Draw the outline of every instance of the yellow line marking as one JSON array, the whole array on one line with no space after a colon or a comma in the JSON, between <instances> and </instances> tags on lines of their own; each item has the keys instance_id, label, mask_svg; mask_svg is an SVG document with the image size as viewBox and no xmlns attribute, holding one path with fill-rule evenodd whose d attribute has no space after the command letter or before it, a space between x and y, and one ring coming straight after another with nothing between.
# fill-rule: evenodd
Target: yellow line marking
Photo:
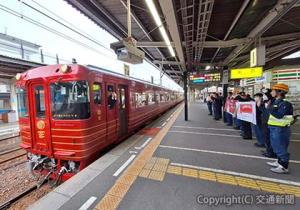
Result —
<instances>
[{"instance_id":1,"label":"yellow line marking","mask_svg":"<svg viewBox=\"0 0 300 210\"><path fill-rule=\"evenodd\" d=\"M235 179L234 176L221 174L217 174L216 177L217 175L217 181L222 183L234 185L238 185L238 184Z\"/></svg>"},{"instance_id":2,"label":"yellow line marking","mask_svg":"<svg viewBox=\"0 0 300 210\"><path fill-rule=\"evenodd\" d=\"M153 168L152 170L165 172L167 169L168 165L162 164L160 164L156 163Z\"/></svg>"},{"instance_id":3,"label":"yellow line marking","mask_svg":"<svg viewBox=\"0 0 300 210\"><path fill-rule=\"evenodd\" d=\"M126 194L130 187L130 185L124 184L120 182L117 181L114 185L108 192L108 194L123 198L125 194Z\"/></svg>"},{"instance_id":4,"label":"yellow line marking","mask_svg":"<svg viewBox=\"0 0 300 210\"><path fill-rule=\"evenodd\" d=\"M181 175L182 173L182 168L177 166L170 166L172 165L168 166L167 172L172 174Z\"/></svg>"},{"instance_id":5,"label":"yellow line marking","mask_svg":"<svg viewBox=\"0 0 300 210\"><path fill-rule=\"evenodd\" d=\"M216 174L218 179L223 179L234 180L235 182L235 180L234 176L222 174Z\"/></svg>"},{"instance_id":6,"label":"yellow line marking","mask_svg":"<svg viewBox=\"0 0 300 210\"><path fill-rule=\"evenodd\" d=\"M145 162L147 161L143 160L137 159L139 160L136 160L135 166L143 168L141 167L145 167L143 166L147 163Z\"/></svg>"},{"instance_id":7,"label":"yellow line marking","mask_svg":"<svg viewBox=\"0 0 300 210\"><path fill-rule=\"evenodd\" d=\"M149 175L151 170L145 169L144 169L140 172L139 176L141 177L148 178Z\"/></svg>"},{"instance_id":8,"label":"yellow line marking","mask_svg":"<svg viewBox=\"0 0 300 210\"><path fill-rule=\"evenodd\" d=\"M199 178L205 180L213 181L217 181L217 179L213 177L203 176L200 175Z\"/></svg>"},{"instance_id":9,"label":"yellow line marking","mask_svg":"<svg viewBox=\"0 0 300 210\"><path fill-rule=\"evenodd\" d=\"M126 169L127 174L136 175L137 176L140 172L142 169L142 167L137 167L132 165L130 166L129 166L127 170Z\"/></svg>"},{"instance_id":10,"label":"yellow line marking","mask_svg":"<svg viewBox=\"0 0 300 210\"><path fill-rule=\"evenodd\" d=\"M129 174L126 174L122 175L118 181L119 182L125 184L130 185L134 182L137 177L137 176Z\"/></svg>"},{"instance_id":11,"label":"yellow line marking","mask_svg":"<svg viewBox=\"0 0 300 210\"><path fill-rule=\"evenodd\" d=\"M110 195L106 194L108 195L105 195L95 208L95 209L100 210L109 210L116 209L119 204L121 200L121 198L119 197L114 196Z\"/></svg>"},{"instance_id":12,"label":"yellow line marking","mask_svg":"<svg viewBox=\"0 0 300 210\"><path fill-rule=\"evenodd\" d=\"M201 170L199 170L199 176L214 176L215 178L215 173Z\"/></svg>"},{"instance_id":13,"label":"yellow line marking","mask_svg":"<svg viewBox=\"0 0 300 210\"><path fill-rule=\"evenodd\" d=\"M297 190L300 192L300 187L287 185L283 184L279 184L280 187L284 189Z\"/></svg>"},{"instance_id":14,"label":"yellow line marking","mask_svg":"<svg viewBox=\"0 0 300 210\"><path fill-rule=\"evenodd\" d=\"M247 183L243 183L239 182L238 183L239 186L248 188L260 190L260 187L255 184L255 185Z\"/></svg>"},{"instance_id":15,"label":"yellow line marking","mask_svg":"<svg viewBox=\"0 0 300 210\"><path fill-rule=\"evenodd\" d=\"M292 194L298 197L300 197L300 187L289 185L281 184L274 182L260 180L249 178L247 178L236 176L213 172L188 168L183 167L181 168L178 166L169 166L167 171L168 173L172 173L177 175L195 177L194 175L195 171L199 173L199 179L214 181L225 184L236 185L247 188L254 189L259 191L263 191L281 194ZM181 171L182 169L182 173L181 175Z\"/></svg>"},{"instance_id":16,"label":"yellow line marking","mask_svg":"<svg viewBox=\"0 0 300 210\"><path fill-rule=\"evenodd\" d=\"M169 159L162 158L158 158L157 161L157 163L168 165L170 161Z\"/></svg>"},{"instance_id":17,"label":"yellow line marking","mask_svg":"<svg viewBox=\"0 0 300 210\"><path fill-rule=\"evenodd\" d=\"M151 179L159 181L163 181L165 174L165 172L157 171L151 171L148 177L150 179Z\"/></svg>"},{"instance_id":18,"label":"yellow line marking","mask_svg":"<svg viewBox=\"0 0 300 210\"><path fill-rule=\"evenodd\" d=\"M144 170L145 169L151 170L153 168L154 164L155 163L148 163L144 166Z\"/></svg>"},{"instance_id":19,"label":"yellow line marking","mask_svg":"<svg viewBox=\"0 0 300 210\"><path fill-rule=\"evenodd\" d=\"M196 169L184 168L182 170L182 175L185 176L196 178L198 177L198 171Z\"/></svg>"}]
</instances>

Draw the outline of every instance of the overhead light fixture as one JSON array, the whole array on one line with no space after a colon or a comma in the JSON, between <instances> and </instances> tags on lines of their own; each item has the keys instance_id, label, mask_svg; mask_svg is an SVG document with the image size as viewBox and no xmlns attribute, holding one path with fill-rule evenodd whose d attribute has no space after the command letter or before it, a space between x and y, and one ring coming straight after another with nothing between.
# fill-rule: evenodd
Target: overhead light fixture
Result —
<instances>
[{"instance_id":1,"label":"overhead light fixture","mask_svg":"<svg viewBox=\"0 0 300 210\"><path fill-rule=\"evenodd\" d=\"M209 70L211 67L212 66L208 65L205 67L205 70Z\"/></svg>"},{"instance_id":2,"label":"overhead light fixture","mask_svg":"<svg viewBox=\"0 0 300 210\"><path fill-rule=\"evenodd\" d=\"M162 36L164 41L168 47L168 49L172 57L175 57L175 52L171 44L170 40L162 23L160 17L153 1L154 0L145 0L148 7L153 17L156 24L159 29L160 32Z\"/></svg>"}]
</instances>

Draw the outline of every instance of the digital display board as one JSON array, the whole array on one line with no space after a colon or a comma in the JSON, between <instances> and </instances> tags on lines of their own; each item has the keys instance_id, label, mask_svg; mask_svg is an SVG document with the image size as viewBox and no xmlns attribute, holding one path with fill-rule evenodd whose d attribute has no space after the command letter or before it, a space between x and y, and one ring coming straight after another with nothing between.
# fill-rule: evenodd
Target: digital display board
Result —
<instances>
[{"instance_id":1,"label":"digital display board","mask_svg":"<svg viewBox=\"0 0 300 210\"><path fill-rule=\"evenodd\" d=\"M211 73L207 74L196 74L190 75L190 81L193 83L198 83L198 84L200 83L216 81L220 81L221 77L220 73Z\"/></svg>"}]
</instances>

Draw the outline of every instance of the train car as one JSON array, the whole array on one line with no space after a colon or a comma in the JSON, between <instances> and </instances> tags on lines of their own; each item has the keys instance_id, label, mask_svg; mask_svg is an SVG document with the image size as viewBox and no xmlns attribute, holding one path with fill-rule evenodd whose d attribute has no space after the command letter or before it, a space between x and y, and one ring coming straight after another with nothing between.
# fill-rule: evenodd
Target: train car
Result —
<instances>
[{"instance_id":1,"label":"train car","mask_svg":"<svg viewBox=\"0 0 300 210\"><path fill-rule=\"evenodd\" d=\"M92 66L86 66L71 64L73 65L53 65L36 68L17 75L17 91L20 129L21 142L20 146L25 149L33 172L65 180L78 172L99 157L101 151L108 146L124 139L135 132L146 123L182 101L182 94L140 80L129 78L123 75Z\"/></svg>"}]
</instances>

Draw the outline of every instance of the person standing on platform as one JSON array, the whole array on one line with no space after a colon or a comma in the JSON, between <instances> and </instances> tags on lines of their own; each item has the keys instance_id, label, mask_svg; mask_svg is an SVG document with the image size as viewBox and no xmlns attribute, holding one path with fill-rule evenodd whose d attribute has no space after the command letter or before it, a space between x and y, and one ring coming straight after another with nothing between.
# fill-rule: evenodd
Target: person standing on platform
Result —
<instances>
[{"instance_id":1,"label":"person standing on platform","mask_svg":"<svg viewBox=\"0 0 300 210\"><path fill-rule=\"evenodd\" d=\"M211 95L208 95L206 99L207 107L208 107L209 115L212 115L212 100Z\"/></svg>"},{"instance_id":2,"label":"person standing on platform","mask_svg":"<svg viewBox=\"0 0 300 210\"><path fill-rule=\"evenodd\" d=\"M236 109L233 117L233 122L234 126L233 128L237 130L240 130L241 128L241 122L238 118L237 120L236 111ZM237 94L234 98L233 100L236 102L241 100L241 98L240 93L237 93Z\"/></svg>"},{"instance_id":3,"label":"person standing on platform","mask_svg":"<svg viewBox=\"0 0 300 210\"><path fill-rule=\"evenodd\" d=\"M220 102L220 99L217 93L213 93L212 98L213 114L215 120L220 120L220 106L222 106Z\"/></svg>"},{"instance_id":4,"label":"person standing on platform","mask_svg":"<svg viewBox=\"0 0 300 210\"><path fill-rule=\"evenodd\" d=\"M262 118L262 127L263 137L265 138L265 142L266 150L264 151L262 151L262 155L269 158L275 158L277 157L272 148L270 140L270 132L268 127L269 113L268 109L271 103L275 100L272 96L271 93L271 89L262 89L263 95L263 100L262 104L258 107L259 109L262 113L261 120Z\"/></svg>"},{"instance_id":5,"label":"person standing on platform","mask_svg":"<svg viewBox=\"0 0 300 210\"><path fill-rule=\"evenodd\" d=\"M224 118L226 118L226 122L227 126L232 126L233 124L233 119L232 114L227 111L229 110L224 110ZM232 92L228 92L228 95L226 99L225 106L224 105L225 109L230 107L228 107L229 105L227 104L231 103L233 95L233 93Z\"/></svg>"},{"instance_id":6,"label":"person standing on platform","mask_svg":"<svg viewBox=\"0 0 300 210\"><path fill-rule=\"evenodd\" d=\"M224 102L224 99L221 93L218 94L217 92L217 96L218 102L220 106L218 107L219 113L220 118L222 118L223 114L222 113L223 111L222 110Z\"/></svg>"},{"instance_id":7,"label":"person standing on platform","mask_svg":"<svg viewBox=\"0 0 300 210\"><path fill-rule=\"evenodd\" d=\"M260 147L265 147L265 136L263 135L262 126L262 112L260 109L260 108L263 104L263 94L261 93L256 93L254 96L256 104L256 125L253 124L254 129L257 142L253 144L255 145L253 146Z\"/></svg>"},{"instance_id":8,"label":"person standing on platform","mask_svg":"<svg viewBox=\"0 0 300 210\"><path fill-rule=\"evenodd\" d=\"M291 131L290 126L294 120L293 113L293 108L292 104L285 99L285 95L288 93L289 89L287 85L282 83L276 85L272 87L272 95L275 99L271 105L269 109L270 114L268 122L270 133L271 144L273 149L277 156L278 160L274 162L268 162L266 163L274 168L269 169L276 173L288 173L289 157L288 148L290 140Z\"/></svg>"},{"instance_id":9,"label":"person standing on platform","mask_svg":"<svg viewBox=\"0 0 300 210\"><path fill-rule=\"evenodd\" d=\"M252 138L252 132L251 123L243 120L240 120L241 124L241 135L243 139L247 140L251 140ZM244 93L246 92L241 92L240 95L241 96L239 101L242 102L248 102L252 100Z\"/></svg>"}]
</instances>

